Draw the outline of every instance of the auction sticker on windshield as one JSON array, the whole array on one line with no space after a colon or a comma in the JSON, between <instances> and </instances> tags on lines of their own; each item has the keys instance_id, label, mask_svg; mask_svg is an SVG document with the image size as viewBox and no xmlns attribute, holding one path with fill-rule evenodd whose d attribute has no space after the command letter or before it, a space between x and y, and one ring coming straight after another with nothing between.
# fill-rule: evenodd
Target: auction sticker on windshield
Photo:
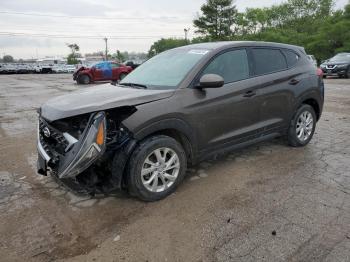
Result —
<instances>
[{"instance_id":1,"label":"auction sticker on windshield","mask_svg":"<svg viewBox=\"0 0 350 262\"><path fill-rule=\"evenodd\" d=\"M197 49L199 50L191 50L187 53L192 54L205 55L206 54L210 51L209 50L205 50L201 49L203 50Z\"/></svg>"}]
</instances>

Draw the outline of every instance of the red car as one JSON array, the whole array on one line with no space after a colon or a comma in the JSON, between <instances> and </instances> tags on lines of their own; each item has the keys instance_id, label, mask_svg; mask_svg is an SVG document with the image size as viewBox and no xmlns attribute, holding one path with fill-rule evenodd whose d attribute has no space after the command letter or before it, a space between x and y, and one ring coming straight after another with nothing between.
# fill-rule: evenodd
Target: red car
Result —
<instances>
[{"instance_id":1,"label":"red car","mask_svg":"<svg viewBox=\"0 0 350 262\"><path fill-rule=\"evenodd\" d=\"M105 61L101 62L95 64L90 67L80 67L73 75L73 80L77 81L78 84L88 84L97 81L117 81L122 79L133 70L132 67L126 66L122 64L114 62Z\"/></svg>"}]
</instances>

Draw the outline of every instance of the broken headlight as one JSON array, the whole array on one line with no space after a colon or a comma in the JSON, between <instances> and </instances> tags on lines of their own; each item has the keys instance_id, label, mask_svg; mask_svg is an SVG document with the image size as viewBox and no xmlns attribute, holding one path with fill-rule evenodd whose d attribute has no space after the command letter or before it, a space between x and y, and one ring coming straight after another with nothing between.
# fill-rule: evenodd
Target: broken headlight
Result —
<instances>
[{"instance_id":1,"label":"broken headlight","mask_svg":"<svg viewBox=\"0 0 350 262\"><path fill-rule=\"evenodd\" d=\"M83 135L79 142L75 144L72 148L61 161L58 170L58 174L59 178L67 178L76 176L88 168L92 164L104 153L106 145L106 118L104 112L100 112L93 117L85 130Z\"/></svg>"}]
</instances>

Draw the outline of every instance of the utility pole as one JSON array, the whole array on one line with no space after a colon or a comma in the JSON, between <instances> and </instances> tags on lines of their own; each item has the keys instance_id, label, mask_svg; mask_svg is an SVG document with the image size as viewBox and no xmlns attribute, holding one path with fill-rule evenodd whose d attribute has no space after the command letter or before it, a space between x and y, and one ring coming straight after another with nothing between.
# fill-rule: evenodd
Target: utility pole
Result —
<instances>
[{"instance_id":1,"label":"utility pole","mask_svg":"<svg viewBox=\"0 0 350 262\"><path fill-rule=\"evenodd\" d=\"M184 29L185 35L185 41L188 42L188 34L190 30L190 28L186 28Z\"/></svg>"},{"instance_id":2,"label":"utility pole","mask_svg":"<svg viewBox=\"0 0 350 262\"><path fill-rule=\"evenodd\" d=\"M105 59L107 62L108 58L108 45L107 41L108 43L108 38L106 37L104 38L105 44Z\"/></svg>"}]
</instances>

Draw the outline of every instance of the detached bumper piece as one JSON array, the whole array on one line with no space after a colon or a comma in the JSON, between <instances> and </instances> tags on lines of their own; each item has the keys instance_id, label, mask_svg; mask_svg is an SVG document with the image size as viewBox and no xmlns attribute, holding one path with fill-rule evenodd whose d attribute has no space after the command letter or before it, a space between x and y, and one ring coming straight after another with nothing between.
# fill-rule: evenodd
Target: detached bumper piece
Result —
<instances>
[{"instance_id":1,"label":"detached bumper piece","mask_svg":"<svg viewBox=\"0 0 350 262\"><path fill-rule=\"evenodd\" d=\"M39 119L38 138L38 150L39 154L38 165L38 174L47 175L49 169L59 180L73 179L88 168L105 153L106 145L106 119L104 111L92 116L79 140L66 133L61 133L48 124L44 119Z\"/></svg>"}]
</instances>

